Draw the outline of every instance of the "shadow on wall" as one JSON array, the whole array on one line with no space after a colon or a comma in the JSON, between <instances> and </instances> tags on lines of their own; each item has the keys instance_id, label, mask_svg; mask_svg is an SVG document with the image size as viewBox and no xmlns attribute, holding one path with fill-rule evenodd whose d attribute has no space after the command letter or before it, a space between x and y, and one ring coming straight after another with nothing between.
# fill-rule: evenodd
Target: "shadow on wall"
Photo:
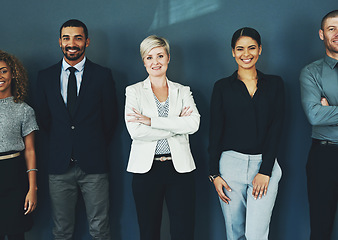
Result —
<instances>
[{"instance_id":1,"label":"shadow on wall","mask_svg":"<svg viewBox=\"0 0 338 240\"><path fill-rule=\"evenodd\" d=\"M159 0L157 8L155 13L153 21L149 29L149 31L153 30L191 19L210 13L216 11L220 8L220 0L187 0L183 1L179 0Z\"/></svg>"}]
</instances>

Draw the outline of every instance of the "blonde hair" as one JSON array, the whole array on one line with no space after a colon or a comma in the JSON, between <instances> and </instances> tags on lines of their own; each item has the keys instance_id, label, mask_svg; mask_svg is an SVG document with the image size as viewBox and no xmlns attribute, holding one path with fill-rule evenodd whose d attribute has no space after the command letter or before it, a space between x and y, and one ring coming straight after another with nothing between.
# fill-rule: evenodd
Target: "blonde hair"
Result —
<instances>
[{"instance_id":1,"label":"blonde hair","mask_svg":"<svg viewBox=\"0 0 338 240\"><path fill-rule=\"evenodd\" d=\"M156 36L157 35L153 35L149 36L142 41L140 45L140 52L142 60L143 60L146 55L154 48L159 47L164 47L168 56L170 55L170 49L168 41L165 38Z\"/></svg>"}]
</instances>

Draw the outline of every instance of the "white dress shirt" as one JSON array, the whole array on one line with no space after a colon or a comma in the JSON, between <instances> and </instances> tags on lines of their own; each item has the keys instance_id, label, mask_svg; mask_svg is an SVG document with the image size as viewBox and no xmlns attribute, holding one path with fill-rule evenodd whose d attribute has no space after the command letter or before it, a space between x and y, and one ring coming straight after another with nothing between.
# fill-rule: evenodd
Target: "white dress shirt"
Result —
<instances>
[{"instance_id":1,"label":"white dress shirt","mask_svg":"<svg viewBox=\"0 0 338 240\"><path fill-rule=\"evenodd\" d=\"M61 94L66 105L67 105L67 94L68 80L70 72L68 69L69 67L73 67L67 63L63 57L62 64L62 65L60 77L60 82ZM73 66L77 70L75 73L77 84L77 96L79 93L84 69L84 65L86 60L86 57L84 57L84 59L80 62Z\"/></svg>"}]
</instances>

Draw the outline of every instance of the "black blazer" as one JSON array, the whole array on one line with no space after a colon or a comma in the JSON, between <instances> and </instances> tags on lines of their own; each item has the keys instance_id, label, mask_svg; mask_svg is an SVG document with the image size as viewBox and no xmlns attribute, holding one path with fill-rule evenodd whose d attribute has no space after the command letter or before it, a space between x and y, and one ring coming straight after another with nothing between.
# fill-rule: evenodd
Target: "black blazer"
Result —
<instances>
[{"instance_id":1,"label":"black blazer","mask_svg":"<svg viewBox=\"0 0 338 240\"><path fill-rule=\"evenodd\" d=\"M87 59L85 63L81 86L76 105L75 115L72 120L70 116L61 94L60 85L60 78L62 61L38 73L38 93L36 97L36 111L39 124L47 133L49 138L49 174L61 174L67 171L73 151L73 158L77 160L80 168L87 173L104 173L108 171L107 162L107 146L112 136L116 120L116 105L115 86L110 69L98 65Z\"/></svg>"}]
</instances>

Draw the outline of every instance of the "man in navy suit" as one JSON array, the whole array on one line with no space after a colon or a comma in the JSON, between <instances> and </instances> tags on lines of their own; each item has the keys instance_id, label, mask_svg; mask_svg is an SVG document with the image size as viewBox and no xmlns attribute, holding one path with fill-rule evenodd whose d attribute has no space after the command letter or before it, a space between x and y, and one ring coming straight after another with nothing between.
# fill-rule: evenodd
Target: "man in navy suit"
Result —
<instances>
[{"instance_id":1,"label":"man in navy suit","mask_svg":"<svg viewBox=\"0 0 338 240\"><path fill-rule=\"evenodd\" d=\"M78 195L81 191L85 203L90 233L94 239L106 240L111 239L110 233L108 212L109 208L109 194L107 150L113 131L116 119L116 100L114 83L110 69L97 65L85 57L85 51L90 42L86 25L78 20L73 19L64 23L60 29L59 44L64 55L63 59L56 64L39 72L38 79L38 92L36 108L38 119L42 129L46 131L49 141L49 185L54 225L53 231L54 239L61 240L73 239L75 220L75 211Z\"/></svg>"}]
</instances>

